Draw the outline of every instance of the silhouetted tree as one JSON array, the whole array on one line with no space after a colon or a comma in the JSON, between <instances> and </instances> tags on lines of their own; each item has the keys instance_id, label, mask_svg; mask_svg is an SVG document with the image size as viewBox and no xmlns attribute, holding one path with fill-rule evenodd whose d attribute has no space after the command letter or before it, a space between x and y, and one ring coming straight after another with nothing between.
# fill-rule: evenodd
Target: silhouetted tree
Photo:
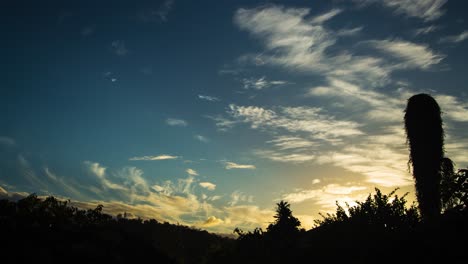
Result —
<instances>
[{"instance_id":1,"label":"silhouetted tree","mask_svg":"<svg viewBox=\"0 0 468 264\"><path fill-rule=\"evenodd\" d=\"M410 150L410 155L409 162L413 168L413 175L415 180L416 194L420 211L424 221L432 222L438 218L441 210L440 193L440 185L441 177L440 173L442 160L444 153L444 132L442 126L441 112L439 106L434 98L427 94L417 94L408 99L407 105L404 118L406 132Z\"/></svg>"},{"instance_id":2,"label":"silhouetted tree","mask_svg":"<svg viewBox=\"0 0 468 264\"><path fill-rule=\"evenodd\" d=\"M336 214L319 214L324 218L315 220L316 227L335 225L333 224L346 223L351 224L353 229L361 227L367 228L372 227L391 230L414 227L418 222L419 217L416 206L414 204L409 207L406 207L406 198L407 193L400 197L395 194L397 189L394 190L388 194L384 194L377 188L375 188L376 193L373 195L369 194L367 198L364 202L356 201L357 205L351 207L347 204L347 210L337 203Z\"/></svg>"},{"instance_id":3,"label":"silhouetted tree","mask_svg":"<svg viewBox=\"0 0 468 264\"><path fill-rule=\"evenodd\" d=\"M277 203L276 213L274 217L276 220L267 227L267 232L281 235L297 233L301 224L299 220L295 217L292 214L289 203L284 201L279 201L281 202Z\"/></svg>"},{"instance_id":4,"label":"silhouetted tree","mask_svg":"<svg viewBox=\"0 0 468 264\"><path fill-rule=\"evenodd\" d=\"M441 172L441 201L442 211L445 212L449 210L455 210L459 211L466 210L468 203L468 170L464 169L461 169L455 172L455 167L452 161L448 158L444 158L442 163Z\"/></svg>"}]
</instances>

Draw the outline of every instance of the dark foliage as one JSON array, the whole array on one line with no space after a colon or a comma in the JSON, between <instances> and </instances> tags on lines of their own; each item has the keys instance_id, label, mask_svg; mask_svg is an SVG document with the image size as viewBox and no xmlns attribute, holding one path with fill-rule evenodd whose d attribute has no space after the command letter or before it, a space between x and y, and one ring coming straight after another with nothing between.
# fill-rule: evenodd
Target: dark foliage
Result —
<instances>
[{"instance_id":1,"label":"dark foliage","mask_svg":"<svg viewBox=\"0 0 468 264\"><path fill-rule=\"evenodd\" d=\"M444 132L442 126L441 111L439 106L434 98L427 94L418 94L409 98L405 112L404 120L406 132L410 150L410 157L409 162L413 168L413 175L415 179L416 195L419 203L419 207L423 220L433 222L437 220L441 210L440 197L440 172L442 159L444 155Z\"/></svg>"},{"instance_id":2,"label":"dark foliage","mask_svg":"<svg viewBox=\"0 0 468 264\"><path fill-rule=\"evenodd\" d=\"M102 212L102 204L91 210L81 210L70 205L70 201L61 201L51 196L43 200L33 194L16 202L5 200L0 200L0 230L1 238L0 246L2 254L2 263L20 263L41 261L41 263L141 263L145 262L166 263L208 263L223 255L232 246L233 240L184 226L161 223L155 220L129 219L123 217L115 218Z\"/></svg>"}]
</instances>

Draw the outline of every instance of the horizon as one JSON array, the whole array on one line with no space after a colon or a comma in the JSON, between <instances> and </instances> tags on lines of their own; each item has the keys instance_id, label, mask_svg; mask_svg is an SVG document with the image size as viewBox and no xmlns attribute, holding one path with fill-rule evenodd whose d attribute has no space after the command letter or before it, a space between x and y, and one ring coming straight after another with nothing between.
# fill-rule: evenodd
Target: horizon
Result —
<instances>
[{"instance_id":1,"label":"horizon","mask_svg":"<svg viewBox=\"0 0 468 264\"><path fill-rule=\"evenodd\" d=\"M409 192L408 201L415 201L414 181L408 169L409 154L403 123L404 110L408 99L414 94L429 93L441 107L445 133L445 153L460 169L468 166L467 144L468 115L466 66L464 60L468 50L468 27L464 12L468 4L458 1L437 0L393 1L358 0L346 1L239 1L223 3L212 1L197 3L187 1L165 0L126 4L110 2L65 4L61 1L10 3L2 11L4 39L0 105L0 198L33 193L70 199L84 209L103 204L105 213L116 214L127 212L133 216L186 225L217 233L231 233L237 227L246 230L267 226L273 219L275 203L286 200L304 228L312 229L314 219L321 219L319 213L335 212L335 200L342 205L364 199L377 188L386 193L397 188L399 195Z\"/></svg>"}]
</instances>

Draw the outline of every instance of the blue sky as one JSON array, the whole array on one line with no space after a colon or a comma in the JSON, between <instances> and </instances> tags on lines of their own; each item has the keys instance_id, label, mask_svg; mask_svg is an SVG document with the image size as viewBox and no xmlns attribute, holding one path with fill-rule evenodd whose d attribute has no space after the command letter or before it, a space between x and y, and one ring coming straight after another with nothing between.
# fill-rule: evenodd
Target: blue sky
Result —
<instances>
[{"instance_id":1,"label":"blue sky","mask_svg":"<svg viewBox=\"0 0 468 264\"><path fill-rule=\"evenodd\" d=\"M401 192L410 192L409 199L414 200L413 182L407 166L408 154L402 120L406 101L413 94L424 92L434 96L442 108L446 140L446 155L454 160L459 168L467 166L467 136L465 132L468 127L467 79L465 62L468 46L468 28L464 1L429 0L269 1L173 1L110 2L81 1L77 3L22 1L6 4L1 13L2 26L0 120L0 195L14 197L32 192L72 199L77 205L87 208L102 204L108 213L128 212L137 217L150 218L193 226L215 232L229 233L236 227L247 229L266 226L273 218L275 203L286 199L305 227L310 228L320 212L332 212L336 201L352 203L363 198L376 187L386 191L399 187Z\"/></svg>"}]
</instances>

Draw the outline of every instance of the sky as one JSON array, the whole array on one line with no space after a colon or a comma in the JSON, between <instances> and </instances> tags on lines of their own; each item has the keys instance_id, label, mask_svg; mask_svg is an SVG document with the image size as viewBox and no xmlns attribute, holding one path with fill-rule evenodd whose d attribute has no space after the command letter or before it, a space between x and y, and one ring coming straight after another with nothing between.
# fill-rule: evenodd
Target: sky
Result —
<instances>
[{"instance_id":1,"label":"sky","mask_svg":"<svg viewBox=\"0 0 468 264\"><path fill-rule=\"evenodd\" d=\"M220 233L231 233L236 226L247 231L273 223L275 204L282 200L288 201L305 229L309 229L322 213L335 212L335 202L354 204L378 188L387 193L398 187L400 196L407 192L410 203L414 200L414 183L408 167L408 149L402 121L407 98L418 93L428 93L436 99L442 109L445 133L445 153L460 168L468 167L468 122L467 83L468 25L465 1L431 0L200 1L164 0L160 1L11 1L2 5L1 13L0 144L0 197L18 198L31 193L68 199L81 208L92 208L102 203L105 212L113 214L127 212L130 217L152 218Z\"/></svg>"}]
</instances>

